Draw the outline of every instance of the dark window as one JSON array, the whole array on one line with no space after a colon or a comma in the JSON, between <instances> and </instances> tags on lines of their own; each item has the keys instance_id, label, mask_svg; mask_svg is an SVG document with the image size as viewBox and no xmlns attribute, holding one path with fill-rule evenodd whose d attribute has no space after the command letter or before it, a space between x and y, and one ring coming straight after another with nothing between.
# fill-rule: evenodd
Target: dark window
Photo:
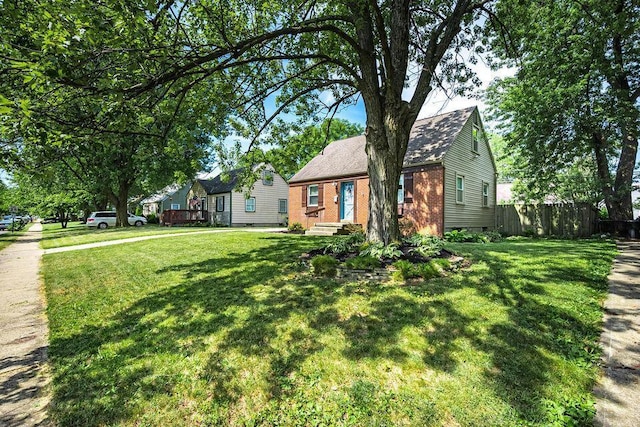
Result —
<instances>
[{"instance_id":1,"label":"dark window","mask_svg":"<svg viewBox=\"0 0 640 427\"><path fill-rule=\"evenodd\" d=\"M485 208L489 206L489 183L483 181L482 186L482 204Z\"/></svg>"},{"instance_id":2,"label":"dark window","mask_svg":"<svg viewBox=\"0 0 640 427\"><path fill-rule=\"evenodd\" d=\"M279 199L278 202L278 213L284 214L282 213L287 213L288 209L288 203L287 199Z\"/></svg>"},{"instance_id":3,"label":"dark window","mask_svg":"<svg viewBox=\"0 0 640 427\"><path fill-rule=\"evenodd\" d=\"M464 176L458 175L456 177L456 203L461 204L465 203L464 202Z\"/></svg>"},{"instance_id":4,"label":"dark window","mask_svg":"<svg viewBox=\"0 0 640 427\"><path fill-rule=\"evenodd\" d=\"M473 152L478 153L479 151L479 141L481 133L480 128L478 124L474 124L473 128L472 149Z\"/></svg>"},{"instance_id":5,"label":"dark window","mask_svg":"<svg viewBox=\"0 0 640 427\"><path fill-rule=\"evenodd\" d=\"M256 201L255 197L250 197L245 200L245 211L248 212L255 212L256 210Z\"/></svg>"},{"instance_id":6,"label":"dark window","mask_svg":"<svg viewBox=\"0 0 640 427\"><path fill-rule=\"evenodd\" d=\"M308 192L308 200L307 205L310 206L318 206L319 200L319 190L318 185L310 185L309 184L307 194Z\"/></svg>"}]
</instances>

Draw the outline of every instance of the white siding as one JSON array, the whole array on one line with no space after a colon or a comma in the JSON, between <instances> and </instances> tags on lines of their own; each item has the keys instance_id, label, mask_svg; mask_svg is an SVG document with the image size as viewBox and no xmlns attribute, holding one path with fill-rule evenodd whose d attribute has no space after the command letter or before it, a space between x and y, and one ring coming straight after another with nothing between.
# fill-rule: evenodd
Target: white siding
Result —
<instances>
[{"instance_id":1,"label":"white siding","mask_svg":"<svg viewBox=\"0 0 640 427\"><path fill-rule=\"evenodd\" d=\"M209 221L214 224L225 225L229 225L231 208L231 193L222 193L210 195L208 199ZM218 212L216 209L216 197L224 197L224 208L222 212Z\"/></svg>"},{"instance_id":2,"label":"white siding","mask_svg":"<svg viewBox=\"0 0 640 427\"><path fill-rule=\"evenodd\" d=\"M284 224L288 214L278 214L279 199L288 199L288 185L281 176L274 173L273 178L273 185L264 185L261 179L256 182L251 192L251 197L254 197L256 201L256 208L255 212L245 212L245 194L241 192L233 192L231 197L232 199L232 225L244 225L249 224L256 225L275 225Z\"/></svg>"},{"instance_id":3,"label":"white siding","mask_svg":"<svg viewBox=\"0 0 640 427\"><path fill-rule=\"evenodd\" d=\"M477 114L476 110L464 127L457 139L445 155L443 164L445 168L444 189L445 196L444 219L444 227L446 232L454 228L465 228L471 230L494 229L495 223L496 188L495 166L484 131L477 154L472 151L472 134L474 118ZM456 203L456 175L464 177L464 204ZM483 182L489 183L489 207L483 207L482 200L482 186Z\"/></svg>"}]
</instances>

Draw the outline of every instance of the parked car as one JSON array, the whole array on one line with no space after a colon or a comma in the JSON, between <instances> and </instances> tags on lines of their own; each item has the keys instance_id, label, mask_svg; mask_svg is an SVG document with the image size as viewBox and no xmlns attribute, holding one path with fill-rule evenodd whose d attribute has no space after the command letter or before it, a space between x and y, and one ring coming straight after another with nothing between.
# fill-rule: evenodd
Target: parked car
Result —
<instances>
[{"instance_id":1,"label":"parked car","mask_svg":"<svg viewBox=\"0 0 640 427\"><path fill-rule=\"evenodd\" d=\"M91 227L96 227L100 229L105 229L110 226L116 226L116 211L98 211L96 212L92 212L90 216L88 217L86 222L86 226ZM130 213L128 213L128 221L130 225L141 226L147 223L147 219L141 216L137 216Z\"/></svg>"},{"instance_id":2,"label":"parked car","mask_svg":"<svg viewBox=\"0 0 640 427\"><path fill-rule=\"evenodd\" d=\"M18 230L22 228L23 224L21 216L5 215L0 221L0 230Z\"/></svg>"}]
</instances>

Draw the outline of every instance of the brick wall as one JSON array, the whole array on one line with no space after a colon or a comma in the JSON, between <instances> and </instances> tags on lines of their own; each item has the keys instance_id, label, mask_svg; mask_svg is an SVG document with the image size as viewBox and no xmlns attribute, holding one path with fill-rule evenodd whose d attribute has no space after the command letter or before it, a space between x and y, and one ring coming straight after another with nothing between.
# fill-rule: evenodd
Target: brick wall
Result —
<instances>
[{"instance_id":1,"label":"brick wall","mask_svg":"<svg viewBox=\"0 0 640 427\"><path fill-rule=\"evenodd\" d=\"M413 171L413 203L404 203L404 216L412 221L419 232L434 235L444 235L444 196L443 191L444 169L440 164ZM291 184L289 190L289 224L299 222L307 229L320 222L338 222L340 213L340 202L339 198L340 180L335 187L332 181L323 181L304 184ZM344 181L355 181L355 213L354 222L361 225L366 229L368 220L369 178L344 179ZM319 211L316 216L309 216L305 215L307 208L302 207L302 187L311 184L318 184L323 183L323 192L324 210Z\"/></svg>"},{"instance_id":2,"label":"brick wall","mask_svg":"<svg viewBox=\"0 0 640 427\"><path fill-rule=\"evenodd\" d=\"M436 235L442 236L444 232L444 190L443 186L444 180L444 167L437 165L413 172L413 203L404 203L404 216L412 221L420 233Z\"/></svg>"},{"instance_id":3,"label":"brick wall","mask_svg":"<svg viewBox=\"0 0 640 427\"><path fill-rule=\"evenodd\" d=\"M366 229L368 221L368 217L369 187L369 178L362 178L357 180L356 181L356 189L355 187L356 195L356 206L354 222L363 226L363 229L367 230Z\"/></svg>"},{"instance_id":4,"label":"brick wall","mask_svg":"<svg viewBox=\"0 0 640 427\"><path fill-rule=\"evenodd\" d=\"M303 184L291 184L289 188L289 224L299 222L307 229L311 227L316 223L327 222L340 222L340 182L345 181L354 181L355 185L355 209L354 222L366 227L368 216L368 212L369 182L368 178L346 178L342 180L331 180L327 181L311 182ZM311 184L323 184L323 205L324 209L317 212L317 216L306 216L307 208L302 206L302 188ZM337 185L332 185L335 181Z\"/></svg>"}]
</instances>

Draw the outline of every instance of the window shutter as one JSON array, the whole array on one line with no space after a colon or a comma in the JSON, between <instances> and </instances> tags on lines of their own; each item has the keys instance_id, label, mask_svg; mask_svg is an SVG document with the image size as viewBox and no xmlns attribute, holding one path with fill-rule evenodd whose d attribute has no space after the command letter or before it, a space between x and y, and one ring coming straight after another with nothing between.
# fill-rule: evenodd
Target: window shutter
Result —
<instances>
[{"instance_id":1,"label":"window shutter","mask_svg":"<svg viewBox=\"0 0 640 427\"><path fill-rule=\"evenodd\" d=\"M307 207L307 187L308 186L304 185L301 187L302 191L302 207Z\"/></svg>"},{"instance_id":2,"label":"window shutter","mask_svg":"<svg viewBox=\"0 0 640 427\"><path fill-rule=\"evenodd\" d=\"M318 207L323 206L323 184L318 184Z\"/></svg>"},{"instance_id":3,"label":"window shutter","mask_svg":"<svg viewBox=\"0 0 640 427\"><path fill-rule=\"evenodd\" d=\"M405 173L404 176L404 202L407 203L412 203L413 201L413 173Z\"/></svg>"}]
</instances>

